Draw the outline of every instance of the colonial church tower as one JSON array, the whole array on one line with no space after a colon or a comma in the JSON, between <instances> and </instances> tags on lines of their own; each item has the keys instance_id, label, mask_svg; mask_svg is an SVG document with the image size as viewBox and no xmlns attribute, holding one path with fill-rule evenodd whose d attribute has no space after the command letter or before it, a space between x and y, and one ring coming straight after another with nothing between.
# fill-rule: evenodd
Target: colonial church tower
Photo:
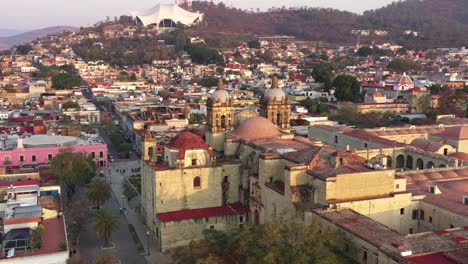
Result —
<instances>
[{"instance_id":1,"label":"colonial church tower","mask_svg":"<svg viewBox=\"0 0 468 264\"><path fill-rule=\"evenodd\" d=\"M156 139L152 133L148 131L144 136L142 140L142 144L143 160L146 161L156 161L157 159L157 143Z\"/></svg>"},{"instance_id":2,"label":"colonial church tower","mask_svg":"<svg viewBox=\"0 0 468 264\"><path fill-rule=\"evenodd\" d=\"M274 124L280 129L286 130L290 130L290 116L291 114L290 101L282 89L279 88L278 78L273 76L271 89L266 90L262 98L261 97L260 115L271 121Z\"/></svg>"},{"instance_id":3,"label":"colonial church tower","mask_svg":"<svg viewBox=\"0 0 468 264\"><path fill-rule=\"evenodd\" d=\"M228 92L224 88L224 84L222 79L218 79L218 84L216 89L207 102L207 126L206 139L207 143L211 145L214 150L219 151L223 151L224 149L225 132L229 131L233 125L234 121L234 110L233 101Z\"/></svg>"}]
</instances>

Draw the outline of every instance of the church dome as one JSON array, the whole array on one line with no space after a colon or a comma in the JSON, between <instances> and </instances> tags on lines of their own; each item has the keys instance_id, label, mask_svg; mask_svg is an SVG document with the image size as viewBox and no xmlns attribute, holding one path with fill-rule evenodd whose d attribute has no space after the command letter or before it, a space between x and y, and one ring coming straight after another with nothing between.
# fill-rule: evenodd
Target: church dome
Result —
<instances>
[{"instance_id":1,"label":"church dome","mask_svg":"<svg viewBox=\"0 0 468 264\"><path fill-rule=\"evenodd\" d=\"M220 80L219 78L217 87L216 89L211 96L211 100L215 103L225 103L229 101L230 100L230 96L228 92L224 89L224 84L221 78Z\"/></svg>"},{"instance_id":2,"label":"church dome","mask_svg":"<svg viewBox=\"0 0 468 264\"><path fill-rule=\"evenodd\" d=\"M274 77L272 81L272 85L271 89L266 90L264 94L264 98L268 101L282 101L286 96L286 95L283 90L279 88L278 80L277 77Z\"/></svg>"},{"instance_id":3,"label":"church dome","mask_svg":"<svg viewBox=\"0 0 468 264\"><path fill-rule=\"evenodd\" d=\"M173 149L185 150L200 149L209 149L210 147L201 137L191 132L187 131L185 131L173 138L169 144L169 147Z\"/></svg>"},{"instance_id":4,"label":"church dome","mask_svg":"<svg viewBox=\"0 0 468 264\"><path fill-rule=\"evenodd\" d=\"M262 139L274 138L280 136L281 134L277 127L270 121L263 117L258 116L252 117L247 119L238 126L234 133L236 135L242 139L249 141L261 140Z\"/></svg>"}]
</instances>

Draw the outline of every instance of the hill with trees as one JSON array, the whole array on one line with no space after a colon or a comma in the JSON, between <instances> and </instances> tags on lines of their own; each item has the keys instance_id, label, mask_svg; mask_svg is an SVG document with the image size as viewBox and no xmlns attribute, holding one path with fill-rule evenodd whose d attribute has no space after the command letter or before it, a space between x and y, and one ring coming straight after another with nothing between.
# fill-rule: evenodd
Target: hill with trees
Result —
<instances>
[{"instance_id":1,"label":"hill with trees","mask_svg":"<svg viewBox=\"0 0 468 264\"><path fill-rule=\"evenodd\" d=\"M200 27L194 29L206 37L223 35L227 38L231 38L235 35L286 35L295 36L300 39L309 40L317 40L340 44L352 44L356 42L357 37L350 32L354 30L384 30L390 33L386 36L369 36L361 38L361 43L392 41L410 48L452 47L466 45L468 41L468 6L465 0L407 0L393 3L379 9L367 11L362 15L331 9L303 7L289 8L272 8L265 12L251 12L235 8L226 7L223 3L217 5L207 2L197 2L193 3L193 9L205 13L204 21Z\"/></svg>"},{"instance_id":2,"label":"hill with trees","mask_svg":"<svg viewBox=\"0 0 468 264\"><path fill-rule=\"evenodd\" d=\"M66 31L78 31L79 29L74 27L60 26L51 27L37 30L25 32L16 35L5 37L0 37L0 50L8 49L13 46L33 41L35 39L44 37L48 35L60 33Z\"/></svg>"}]
</instances>

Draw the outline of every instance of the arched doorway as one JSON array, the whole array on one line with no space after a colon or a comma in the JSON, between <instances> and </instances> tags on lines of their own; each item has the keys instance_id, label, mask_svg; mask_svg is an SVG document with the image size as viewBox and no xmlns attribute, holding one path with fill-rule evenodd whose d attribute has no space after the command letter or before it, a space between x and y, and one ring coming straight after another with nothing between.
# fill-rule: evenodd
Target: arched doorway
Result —
<instances>
[{"instance_id":1,"label":"arched doorway","mask_svg":"<svg viewBox=\"0 0 468 264\"><path fill-rule=\"evenodd\" d=\"M279 126L283 125L282 124L281 114L279 112L277 115L277 125Z\"/></svg>"},{"instance_id":2,"label":"arched doorway","mask_svg":"<svg viewBox=\"0 0 468 264\"><path fill-rule=\"evenodd\" d=\"M256 225L260 224L259 218L259 214L258 210L255 210L254 217L255 224L258 224Z\"/></svg>"},{"instance_id":3,"label":"arched doorway","mask_svg":"<svg viewBox=\"0 0 468 264\"><path fill-rule=\"evenodd\" d=\"M421 170L424 169L424 161L420 158L418 158L416 162L416 168Z\"/></svg>"},{"instance_id":4,"label":"arched doorway","mask_svg":"<svg viewBox=\"0 0 468 264\"><path fill-rule=\"evenodd\" d=\"M386 164L387 168L392 168L393 162L392 161L392 157L390 156L385 157L387 158L387 163Z\"/></svg>"},{"instance_id":5,"label":"arched doorway","mask_svg":"<svg viewBox=\"0 0 468 264\"><path fill-rule=\"evenodd\" d=\"M396 168L399 169L397 168L402 168L404 167L404 163L405 159L404 155L398 155L396 159Z\"/></svg>"},{"instance_id":6,"label":"arched doorway","mask_svg":"<svg viewBox=\"0 0 468 264\"><path fill-rule=\"evenodd\" d=\"M408 155L406 159L406 168L411 169L413 169L413 157L409 155Z\"/></svg>"},{"instance_id":7,"label":"arched doorway","mask_svg":"<svg viewBox=\"0 0 468 264\"><path fill-rule=\"evenodd\" d=\"M427 164L427 167L428 169L435 168L435 164L431 161L430 160Z\"/></svg>"}]
</instances>

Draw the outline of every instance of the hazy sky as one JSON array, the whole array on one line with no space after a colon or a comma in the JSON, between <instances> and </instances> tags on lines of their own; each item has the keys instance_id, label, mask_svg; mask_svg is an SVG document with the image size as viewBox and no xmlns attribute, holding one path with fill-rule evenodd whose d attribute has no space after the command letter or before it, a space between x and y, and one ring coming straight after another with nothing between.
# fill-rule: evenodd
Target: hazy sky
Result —
<instances>
[{"instance_id":1,"label":"hazy sky","mask_svg":"<svg viewBox=\"0 0 468 264\"><path fill-rule=\"evenodd\" d=\"M159 3L172 3L175 1L167 0L22 0L3 0L1 4L0 13L0 28L19 29L35 29L58 25L75 26L81 26L92 25L97 21L105 19L106 15L112 17L122 15L128 15L131 11L147 9ZM329 7L361 13L365 10L378 8L392 2L392 0L223 0L226 5L249 9L252 8L260 8L265 10L273 6L279 7L284 6L301 6L305 5L313 7Z\"/></svg>"}]
</instances>

